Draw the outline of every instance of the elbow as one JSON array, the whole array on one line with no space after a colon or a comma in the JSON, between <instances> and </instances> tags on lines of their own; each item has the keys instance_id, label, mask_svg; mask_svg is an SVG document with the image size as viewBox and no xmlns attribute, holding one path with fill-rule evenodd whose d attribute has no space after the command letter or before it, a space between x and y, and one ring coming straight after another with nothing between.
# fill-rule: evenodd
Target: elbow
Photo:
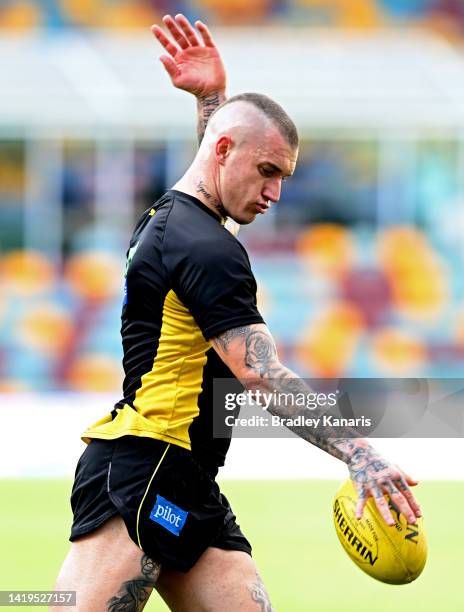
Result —
<instances>
[{"instance_id":1,"label":"elbow","mask_svg":"<svg viewBox=\"0 0 464 612\"><path fill-rule=\"evenodd\" d=\"M284 376L287 369L278 361L273 361L268 363L256 365L247 364L238 369L234 374L246 390L254 390L266 388L271 384Z\"/></svg>"}]
</instances>

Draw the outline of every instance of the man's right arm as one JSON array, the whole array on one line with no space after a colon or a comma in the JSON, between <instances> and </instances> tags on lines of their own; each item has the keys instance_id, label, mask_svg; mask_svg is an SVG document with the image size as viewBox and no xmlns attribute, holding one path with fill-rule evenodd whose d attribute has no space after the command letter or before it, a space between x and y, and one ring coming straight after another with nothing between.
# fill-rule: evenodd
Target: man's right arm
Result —
<instances>
[{"instance_id":1,"label":"man's right arm","mask_svg":"<svg viewBox=\"0 0 464 612\"><path fill-rule=\"evenodd\" d=\"M153 34L169 55L159 57L176 88L181 89L195 96L197 101L197 131L198 145L202 142L207 125L212 114L226 99L226 73L224 65L216 45L207 26L200 21L194 22L200 37L184 15L179 14L174 18L170 15L163 16L163 22L176 44L168 38L162 28L157 25L152 26ZM232 234L237 235L240 226L229 217L224 225Z\"/></svg>"},{"instance_id":2,"label":"man's right arm","mask_svg":"<svg viewBox=\"0 0 464 612\"><path fill-rule=\"evenodd\" d=\"M161 55L160 60L169 75L174 86L194 95L197 100L197 132L199 144L201 144L209 118L219 105L226 101L226 73L221 57L207 26L199 20L195 22L196 31L184 15L178 14L174 18L170 15L163 16L163 23L175 42L168 38L162 28L157 25L152 26L153 34L169 55Z\"/></svg>"},{"instance_id":3,"label":"man's right arm","mask_svg":"<svg viewBox=\"0 0 464 612\"><path fill-rule=\"evenodd\" d=\"M386 493L403 513L409 523L416 523L416 517L421 516L420 509L409 487L417 483L387 461L364 439L354 437L354 432L347 427L346 431L334 430L330 427L319 428L291 426L290 429L299 436L346 463L359 495L356 517L360 518L368 498L373 497L385 521L392 526L394 521L384 496ZM312 390L297 375L280 363L274 341L266 325L262 323L235 328L219 335L210 341L220 357L246 389L259 390L274 396L279 393L292 394L308 394ZM285 418L300 416L309 417L322 417L325 412L322 407L311 410L303 407L272 404L268 409L270 413Z\"/></svg>"}]
</instances>

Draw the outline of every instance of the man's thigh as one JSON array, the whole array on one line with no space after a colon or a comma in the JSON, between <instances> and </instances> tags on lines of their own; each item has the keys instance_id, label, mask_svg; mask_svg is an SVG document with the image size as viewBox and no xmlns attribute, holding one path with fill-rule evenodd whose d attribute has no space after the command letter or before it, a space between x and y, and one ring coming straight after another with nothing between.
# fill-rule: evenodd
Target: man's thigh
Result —
<instances>
[{"instance_id":1,"label":"man's thigh","mask_svg":"<svg viewBox=\"0 0 464 612\"><path fill-rule=\"evenodd\" d=\"M138 548L128 535L126 527L121 517L117 516L110 519L95 531L74 541L60 571L55 588L57 590L76 591L77 606L72 611L79 612L123 612L137 612L143 608L159 576L160 565L154 562ZM54 607L53 611L61 610L69 612L69 607Z\"/></svg>"},{"instance_id":2,"label":"man's thigh","mask_svg":"<svg viewBox=\"0 0 464 612\"><path fill-rule=\"evenodd\" d=\"M203 554L191 570L187 574L171 570L162 570L156 586L159 593L173 612L272 612L272 607L268 595L252 558L246 552L226 550L210 547Z\"/></svg>"}]
</instances>

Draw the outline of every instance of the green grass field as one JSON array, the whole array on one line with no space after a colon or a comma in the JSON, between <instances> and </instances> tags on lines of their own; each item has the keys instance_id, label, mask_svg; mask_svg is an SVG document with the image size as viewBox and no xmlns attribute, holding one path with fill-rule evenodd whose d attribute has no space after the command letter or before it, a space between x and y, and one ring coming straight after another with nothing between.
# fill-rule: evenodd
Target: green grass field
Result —
<instances>
[{"instance_id":1,"label":"green grass field","mask_svg":"<svg viewBox=\"0 0 464 612\"><path fill-rule=\"evenodd\" d=\"M429 557L427 567L417 581L407 586L388 586L375 581L364 574L348 559L337 540L331 519L331 501L339 483L324 481L227 481L221 487L229 498L243 530L254 546L254 555L276 610L286 612L338 612L342 611L371 612L412 612L458 612L464 610L463 570L464 564L464 534L460 522L461 507L464 503L464 482L423 482L417 490L417 495L423 507L429 543ZM71 482L48 480L2 480L0 484L1 515L0 528L0 590L46 590L52 588L54 578L68 547L67 539L70 522L68 499ZM154 594L145 609L151 611L167 609Z\"/></svg>"}]
</instances>

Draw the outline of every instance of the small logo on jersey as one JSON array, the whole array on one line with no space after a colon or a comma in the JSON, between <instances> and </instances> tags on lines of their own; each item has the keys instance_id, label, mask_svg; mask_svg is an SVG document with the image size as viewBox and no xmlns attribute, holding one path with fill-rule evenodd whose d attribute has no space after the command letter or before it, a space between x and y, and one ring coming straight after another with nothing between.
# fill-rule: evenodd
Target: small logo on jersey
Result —
<instances>
[{"instance_id":1,"label":"small logo on jersey","mask_svg":"<svg viewBox=\"0 0 464 612\"><path fill-rule=\"evenodd\" d=\"M126 305L128 300L127 289L127 276L128 270L139 244L139 242L137 242L134 246L129 249L127 256L125 273L124 275L126 279L124 284L123 305L124 306Z\"/></svg>"},{"instance_id":2,"label":"small logo on jersey","mask_svg":"<svg viewBox=\"0 0 464 612\"><path fill-rule=\"evenodd\" d=\"M127 254L126 267L125 272L125 276L127 276L127 273L130 265L139 245L138 241L134 246L130 248Z\"/></svg>"},{"instance_id":3,"label":"small logo on jersey","mask_svg":"<svg viewBox=\"0 0 464 612\"><path fill-rule=\"evenodd\" d=\"M127 280L125 280L123 292L123 305L124 307L127 303Z\"/></svg>"},{"instance_id":4,"label":"small logo on jersey","mask_svg":"<svg viewBox=\"0 0 464 612\"><path fill-rule=\"evenodd\" d=\"M189 512L183 510L171 502L159 495L157 495L155 504L150 514L150 519L163 527L178 537L185 524Z\"/></svg>"}]
</instances>

